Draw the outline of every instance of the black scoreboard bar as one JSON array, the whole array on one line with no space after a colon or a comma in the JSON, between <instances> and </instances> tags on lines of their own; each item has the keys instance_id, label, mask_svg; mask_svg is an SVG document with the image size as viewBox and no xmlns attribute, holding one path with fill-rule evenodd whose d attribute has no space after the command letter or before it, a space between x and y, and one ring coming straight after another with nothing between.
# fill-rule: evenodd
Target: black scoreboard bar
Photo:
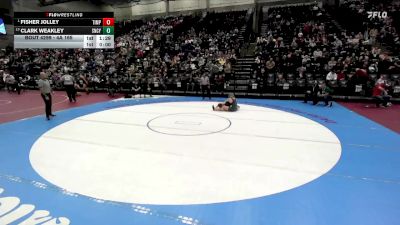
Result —
<instances>
[{"instance_id":1,"label":"black scoreboard bar","mask_svg":"<svg viewBox=\"0 0 400 225\"><path fill-rule=\"evenodd\" d=\"M114 23L113 12L14 12L14 48L109 48L114 48Z\"/></svg>"},{"instance_id":2,"label":"black scoreboard bar","mask_svg":"<svg viewBox=\"0 0 400 225\"><path fill-rule=\"evenodd\" d=\"M113 18L114 14L113 12L14 12L14 18L31 18L35 19L54 18Z\"/></svg>"},{"instance_id":3,"label":"black scoreboard bar","mask_svg":"<svg viewBox=\"0 0 400 225\"><path fill-rule=\"evenodd\" d=\"M87 35L109 35L113 34L113 29L110 28L112 27L106 27L104 28L100 26L94 27L95 26L75 27L70 26L68 27L19 27L15 28L14 33L14 35L22 35L33 34L37 35L44 34L66 34Z\"/></svg>"},{"instance_id":4,"label":"black scoreboard bar","mask_svg":"<svg viewBox=\"0 0 400 225\"><path fill-rule=\"evenodd\" d=\"M103 22L102 18L94 18L72 19L59 19L61 18L53 19L40 19L34 18L36 19L26 18L17 18L19 19L14 19L14 25L17 26L22 26L26 27L31 26L102 26L106 26Z\"/></svg>"}]
</instances>

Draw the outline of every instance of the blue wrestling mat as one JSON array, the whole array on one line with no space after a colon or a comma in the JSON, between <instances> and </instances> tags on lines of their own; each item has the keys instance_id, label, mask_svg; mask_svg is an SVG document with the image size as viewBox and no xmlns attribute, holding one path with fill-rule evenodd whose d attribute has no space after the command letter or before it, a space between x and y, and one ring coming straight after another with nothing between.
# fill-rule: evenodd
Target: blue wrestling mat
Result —
<instances>
[{"instance_id":1,"label":"blue wrestling mat","mask_svg":"<svg viewBox=\"0 0 400 225\"><path fill-rule=\"evenodd\" d=\"M0 125L0 224L39 224L48 225L63 224L86 225L174 225L181 224L204 225L368 225L400 225L400 135L337 104L332 107L314 106L297 101L239 99L240 111L236 113L222 112L213 115L211 104L195 97L162 97L164 98L134 99L106 102L58 112L53 120L47 121L41 116ZM99 147L75 148L75 146L94 144L89 135L84 141L70 145L68 138L83 131L72 124L78 119L86 128L93 118L84 116L105 112L97 118L105 126L120 126L129 129L146 129L160 137L159 149L152 148L138 133L132 134L132 143L147 144L140 149L151 149L154 161L141 165L142 170L130 170L130 175L117 178L121 182L107 180L119 174L105 174L105 180L96 180L98 175L100 179L106 171L94 170L98 173L85 178L84 174L95 167L107 169L107 163L90 162L81 154L91 151L97 151ZM174 168L182 172L179 176L160 175L169 164L159 154L167 144L175 145L174 154L190 154L191 159L183 159L172 164L182 164L186 167ZM141 152L135 153L137 146L130 146L118 139L125 134L108 133L106 128L98 142L118 140L115 145L105 146L116 150L118 144L123 145L138 165L146 156ZM196 152L191 152L191 147L184 144L168 142L168 137L183 141L187 134L196 137L208 138L215 149L202 147ZM231 145L224 145L226 149L219 148L213 135L228 135L234 140L243 138L247 142L230 153ZM298 147L284 154L289 160L273 160L267 154L281 155L272 151L271 146L285 145L292 141L296 141ZM68 132L59 133L66 138L38 141L47 131L61 129L68 124ZM212 157L215 164L205 165L205 173L190 170L198 160L208 160ZM256 157L257 163L245 164L235 160L244 158L243 152L249 155L262 154L265 158ZM292 131L300 137L296 140L280 131L287 128L287 132L305 124L314 128ZM340 142L319 139L320 132L307 136L316 127ZM237 173L225 174L224 165L230 168L240 167L241 177ZM228 179L216 186L206 182L212 181L213 169L219 180ZM165 116L160 108L152 110L152 105L169 104ZM143 187L155 184L149 188L166 189L165 193L154 193ZM322 146L334 144L338 148L327 154ZM265 151L250 149L259 148L258 139L266 140ZM293 178L276 182L274 176L279 178L281 173ZM112 112L131 113L127 118L107 113ZM110 161L114 162L123 161L125 152ZM221 150L229 157L238 157L226 159L215 150ZM131 118L138 123L122 124ZM114 189L120 187L123 193L113 193ZM152 184L134 183L142 180L148 181ZM264 131L256 125L261 123L265 124ZM191 187L179 187L190 181ZM159 178L165 178L164 183L156 183ZM284 121L290 117L297 121ZM197 106L202 112L196 115ZM142 121L147 127L137 125ZM250 180L252 176L261 183ZM256 123L250 125L250 117ZM150 168L162 168L154 172ZM206 109L202 109L202 104L208 105ZM90 183L102 185L91 187ZM174 122L172 126L167 126L170 121ZM46 146L55 140L54 145ZM315 148L308 154L310 148Z\"/></svg>"}]
</instances>

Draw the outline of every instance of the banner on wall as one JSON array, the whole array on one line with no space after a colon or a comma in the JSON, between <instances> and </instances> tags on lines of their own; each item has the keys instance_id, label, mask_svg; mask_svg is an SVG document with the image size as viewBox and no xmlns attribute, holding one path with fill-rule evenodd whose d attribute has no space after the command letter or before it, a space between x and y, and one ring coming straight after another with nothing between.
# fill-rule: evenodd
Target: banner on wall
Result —
<instances>
[{"instance_id":1,"label":"banner on wall","mask_svg":"<svg viewBox=\"0 0 400 225\"><path fill-rule=\"evenodd\" d=\"M0 18L0 34L2 35L6 35L7 33L5 27L5 25L2 18Z\"/></svg>"}]
</instances>

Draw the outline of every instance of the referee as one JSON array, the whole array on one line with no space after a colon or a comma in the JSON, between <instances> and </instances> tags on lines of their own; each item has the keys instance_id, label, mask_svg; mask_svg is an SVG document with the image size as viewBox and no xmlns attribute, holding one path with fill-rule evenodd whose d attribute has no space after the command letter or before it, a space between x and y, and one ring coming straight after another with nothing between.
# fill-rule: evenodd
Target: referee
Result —
<instances>
[{"instance_id":1,"label":"referee","mask_svg":"<svg viewBox=\"0 0 400 225\"><path fill-rule=\"evenodd\" d=\"M50 120L50 117L52 117L56 115L52 114L52 98L51 93L52 89L51 88L50 83L45 72L41 72L40 75L40 80L38 81L38 85L43 99L45 104L45 108L46 116L47 120Z\"/></svg>"},{"instance_id":2,"label":"referee","mask_svg":"<svg viewBox=\"0 0 400 225\"><path fill-rule=\"evenodd\" d=\"M61 81L62 81L68 97L70 102L76 102L76 96L75 81L74 77L68 74L62 76Z\"/></svg>"}]
</instances>

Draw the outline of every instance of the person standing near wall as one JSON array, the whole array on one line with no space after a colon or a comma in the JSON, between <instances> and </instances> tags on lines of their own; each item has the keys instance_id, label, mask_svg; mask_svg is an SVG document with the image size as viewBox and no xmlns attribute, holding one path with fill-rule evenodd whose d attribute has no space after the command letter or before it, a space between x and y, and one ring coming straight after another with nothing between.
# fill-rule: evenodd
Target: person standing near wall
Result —
<instances>
[{"instance_id":1,"label":"person standing near wall","mask_svg":"<svg viewBox=\"0 0 400 225\"><path fill-rule=\"evenodd\" d=\"M15 86L16 82L15 77L13 75L9 74L5 77L5 82L7 89L9 93L14 91L15 90L16 90Z\"/></svg>"},{"instance_id":2,"label":"person standing near wall","mask_svg":"<svg viewBox=\"0 0 400 225\"><path fill-rule=\"evenodd\" d=\"M50 120L50 117L54 117L55 116L52 112L52 98L51 93L52 91L50 83L47 76L45 72L41 72L40 75L40 79L38 82L38 86L45 104L45 111L47 120Z\"/></svg>"},{"instance_id":3,"label":"person standing near wall","mask_svg":"<svg viewBox=\"0 0 400 225\"><path fill-rule=\"evenodd\" d=\"M61 81L62 81L68 97L70 102L76 102L76 96L75 81L74 77L68 74L62 76Z\"/></svg>"},{"instance_id":4,"label":"person standing near wall","mask_svg":"<svg viewBox=\"0 0 400 225\"><path fill-rule=\"evenodd\" d=\"M320 92L320 88L318 84L318 81L315 80L312 86L307 88L304 99L304 101L302 102L307 103L308 101L312 101L314 106L315 105L318 103L318 93Z\"/></svg>"},{"instance_id":5,"label":"person standing near wall","mask_svg":"<svg viewBox=\"0 0 400 225\"><path fill-rule=\"evenodd\" d=\"M209 75L203 74L200 79L201 88L202 92L202 97L204 101L205 98L207 93L208 98L211 99L210 84L210 80L208 76Z\"/></svg>"}]
</instances>

